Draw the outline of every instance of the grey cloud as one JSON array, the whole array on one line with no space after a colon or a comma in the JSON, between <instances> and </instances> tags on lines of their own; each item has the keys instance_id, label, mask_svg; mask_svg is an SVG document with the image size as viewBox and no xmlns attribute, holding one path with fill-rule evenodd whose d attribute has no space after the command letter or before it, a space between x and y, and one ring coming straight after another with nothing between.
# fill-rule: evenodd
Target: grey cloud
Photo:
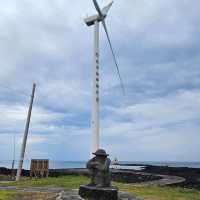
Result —
<instances>
[{"instance_id":1,"label":"grey cloud","mask_svg":"<svg viewBox=\"0 0 200 200\"><path fill-rule=\"evenodd\" d=\"M108 28L116 51L126 88L126 97L123 96L120 89L115 67L107 43L105 33L101 32L101 113L103 130L102 145L111 148L104 134L113 134L112 141L116 143L112 145L115 153L121 155L118 149L124 149L123 154L133 153L132 143L127 147L127 140L121 137L124 143L122 148L119 147L117 135L133 130L137 131L136 138L141 134L148 137L134 153L138 153L150 151L152 156L160 147L152 150L154 143L165 138L170 144L170 138L161 133L173 132L177 138L182 130L181 125L177 127L173 125L180 122L180 114L182 108L178 109L176 102L180 100L174 97L178 94L193 94L195 97L191 102L187 95L182 97L181 101L189 101L184 109L185 115L189 114L185 120L192 121L189 126L194 132L193 137L198 138L196 134L199 127L194 124L198 110L196 100L193 108L194 100L199 90L199 56L200 52L199 45L199 4L197 0L172 0L166 1L154 0L150 1L144 0L129 1L117 0L114 5L107 19ZM93 29L86 26L83 21L85 14L95 13L92 1L78 1L74 2L62 0L50 2L46 0L38 2L32 1L21 1L9 0L1 1L0 14L1 14L0 25L1 30L0 37L0 83L29 94L33 82L37 82L35 105L53 114L60 113L62 117L57 120L35 123L31 130L36 134L40 131L49 134L54 139L52 135L56 132L55 136L60 143L63 136L68 132L73 134L69 138L82 138L86 149L89 144L89 121L91 96L90 91L92 55L92 39ZM163 117L163 110L151 121L146 117L142 124L137 124L138 115L130 123L130 116L123 116L119 113L112 113L106 108L112 106L117 111L119 107L125 108L136 107L152 101L159 103L159 99L169 101L177 108L176 112L177 120ZM27 105L29 97L22 96L1 87L0 102L9 106L13 104ZM40 144L33 144L33 152L40 148L47 152L48 147ZM188 153L187 158L195 159L196 155L191 146L191 153ZM59 147L53 144L54 154L59 154ZM76 149L70 145L71 153L77 154ZM161 124L153 122L161 118L165 122ZM169 153L165 147L162 152L168 157ZM161 155L156 154L152 159L161 159ZM107 0L101 0L101 5L107 4ZM181 150L183 146L179 140L178 144ZM2 126L0 132L7 133ZM181 159L182 154L173 158ZM155 133L162 134L157 139ZM147 154L143 159L147 159L151 155ZM82 149L85 156L86 158L87 151ZM148 108L157 106L150 104ZM145 107L144 113L149 110ZM67 113L73 113L70 117ZM177 143L173 142L172 147ZM66 144L71 143L67 140ZM18 124L22 126L23 122Z\"/></svg>"}]
</instances>

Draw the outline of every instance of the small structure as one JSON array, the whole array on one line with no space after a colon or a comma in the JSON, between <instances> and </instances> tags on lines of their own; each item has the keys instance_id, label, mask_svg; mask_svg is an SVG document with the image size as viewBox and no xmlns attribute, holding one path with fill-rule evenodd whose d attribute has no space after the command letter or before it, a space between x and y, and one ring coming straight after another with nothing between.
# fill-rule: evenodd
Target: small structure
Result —
<instances>
[{"instance_id":1,"label":"small structure","mask_svg":"<svg viewBox=\"0 0 200 200\"><path fill-rule=\"evenodd\" d=\"M114 165L119 165L119 162L117 158L115 156L115 158L112 162L111 164Z\"/></svg>"},{"instance_id":2,"label":"small structure","mask_svg":"<svg viewBox=\"0 0 200 200\"><path fill-rule=\"evenodd\" d=\"M118 198L118 190L116 187L112 187L111 184L111 177L109 168L111 161L108 157L108 154L102 149L100 149L93 153L96 156L87 162L87 167L90 173L91 181L88 185L81 185L79 189L79 195L83 198L85 198L89 200L117 200Z\"/></svg>"},{"instance_id":3,"label":"small structure","mask_svg":"<svg viewBox=\"0 0 200 200\"><path fill-rule=\"evenodd\" d=\"M32 178L33 176L37 178L41 178L48 177L49 171L49 160L47 159L33 159L31 160L30 171L30 177Z\"/></svg>"}]
</instances>

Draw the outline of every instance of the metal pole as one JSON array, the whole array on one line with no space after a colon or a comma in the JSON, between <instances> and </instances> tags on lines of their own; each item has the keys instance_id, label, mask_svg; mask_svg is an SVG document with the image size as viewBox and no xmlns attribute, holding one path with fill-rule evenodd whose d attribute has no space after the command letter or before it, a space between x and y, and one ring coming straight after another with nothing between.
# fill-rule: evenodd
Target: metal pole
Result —
<instances>
[{"instance_id":1,"label":"metal pole","mask_svg":"<svg viewBox=\"0 0 200 200\"><path fill-rule=\"evenodd\" d=\"M92 83L92 117L91 121L92 137L92 141L91 154L97 150L98 148L99 150L99 22L97 21L95 21L94 26L94 53L92 75L93 78Z\"/></svg>"},{"instance_id":2,"label":"metal pole","mask_svg":"<svg viewBox=\"0 0 200 200\"><path fill-rule=\"evenodd\" d=\"M18 166L17 174L16 179L16 181L19 181L20 179L23 163L24 157L26 146L27 139L29 128L29 127L31 116L32 109L34 97L36 85L35 82L33 85L31 98L29 107L27 119L25 129L23 140L22 147L21 151L20 158Z\"/></svg>"}]
</instances>

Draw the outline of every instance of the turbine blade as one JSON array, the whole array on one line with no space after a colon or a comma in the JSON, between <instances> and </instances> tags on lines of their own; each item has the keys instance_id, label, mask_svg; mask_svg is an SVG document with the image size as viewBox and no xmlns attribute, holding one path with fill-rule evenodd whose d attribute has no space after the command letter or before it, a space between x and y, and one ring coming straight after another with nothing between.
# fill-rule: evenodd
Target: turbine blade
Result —
<instances>
[{"instance_id":1,"label":"turbine blade","mask_svg":"<svg viewBox=\"0 0 200 200\"><path fill-rule=\"evenodd\" d=\"M97 11L98 12L100 17L104 16L103 15L99 6L96 0L93 0L94 5Z\"/></svg>"},{"instance_id":2,"label":"turbine blade","mask_svg":"<svg viewBox=\"0 0 200 200\"><path fill-rule=\"evenodd\" d=\"M113 3L113 1L111 2L106 6L102 9L102 13L105 17L106 16L111 7Z\"/></svg>"},{"instance_id":3,"label":"turbine blade","mask_svg":"<svg viewBox=\"0 0 200 200\"><path fill-rule=\"evenodd\" d=\"M108 41L112 54L114 60L117 70L118 75L119 77L120 83L123 93L124 94L125 94L125 90L124 86L120 72L116 57L114 51L114 50L112 46L111 40L108 33L107 27L105 21L106 20L102 20L102 23L107 37Z\"/></svg>"}]
</instances>

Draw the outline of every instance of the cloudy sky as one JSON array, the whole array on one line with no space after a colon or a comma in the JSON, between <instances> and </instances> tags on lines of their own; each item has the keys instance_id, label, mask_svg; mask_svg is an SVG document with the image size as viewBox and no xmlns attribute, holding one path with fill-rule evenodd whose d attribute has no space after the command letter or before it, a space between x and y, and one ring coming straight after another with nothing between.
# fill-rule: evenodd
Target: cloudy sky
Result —
<instances>
[{"instance_id":1,"label":"cloudy sky","mask_svg":"<svg viewBox=\"0 0 200 200\"><path fill-rule=\"evenodd\" d=\"M198 0L116 0L107 18L107 24L117 56L126 90L125 97L121 92L118 78L105 35L101 28L100 89L100 108L101 118L100 122L101 146L109 152L112 158L117 157L121 160L146 161L200 161L199 152L200 130L200 39L199 9L200 5ZM53 160L87 160L89 156L91 135L90 126L91 100L91 76L93 29L85 25L83 21L85 16L96 13L91 0L78 0L74 1L66 0L43 0L39 1L29 0L0 0L0 120L0 160L12 160L14 134L16 138L17 158L18 158L23 134L32 85L35 81L37 87L26 154L26 158L49 158ZM102 7L108 0L98 0Z\"/></svg>"}]
</instances>

